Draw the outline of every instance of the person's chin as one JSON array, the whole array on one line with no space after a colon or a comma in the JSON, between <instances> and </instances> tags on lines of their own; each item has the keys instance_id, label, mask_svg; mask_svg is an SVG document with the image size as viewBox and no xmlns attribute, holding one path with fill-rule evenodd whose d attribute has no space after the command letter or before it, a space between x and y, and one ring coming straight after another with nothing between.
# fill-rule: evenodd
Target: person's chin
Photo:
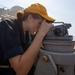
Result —
<instances>
[{"instance_id":1,"label":"person's chin","mask_svg":"<svg viewBox=\"0 0 75 75\"><path fill-rule=\"evenodd\" d=\"M37 33L35 32L31 32L32 35L35 35Z\"/></svg>"}]
</instances>

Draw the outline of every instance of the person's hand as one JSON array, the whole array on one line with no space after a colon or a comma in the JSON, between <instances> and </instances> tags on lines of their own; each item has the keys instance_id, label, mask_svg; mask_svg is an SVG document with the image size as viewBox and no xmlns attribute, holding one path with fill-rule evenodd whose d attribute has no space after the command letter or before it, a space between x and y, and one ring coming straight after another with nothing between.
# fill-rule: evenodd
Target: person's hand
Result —
<instances>
[{"instance_id":1,"label":"person's hand","mask_svg":"<svg viewBox=\"0 0 75 75\"><path fill-rule=\"evenodd\" d=\"M39 34L45 36L48 32L50 29L51 27L52 29L53 25L49 23L46 22L46 20L43 20L40 27L38 31L38 33L41 33Z\"/></svg>"}]
</instances>

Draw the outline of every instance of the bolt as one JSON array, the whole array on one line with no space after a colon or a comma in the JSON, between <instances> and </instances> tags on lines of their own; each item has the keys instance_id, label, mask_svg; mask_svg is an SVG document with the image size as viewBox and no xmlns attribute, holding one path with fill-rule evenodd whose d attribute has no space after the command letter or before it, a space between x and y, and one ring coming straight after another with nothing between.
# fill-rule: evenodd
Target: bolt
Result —
<instances>
[{"instance_id":1,"label":"bolt","mask_svg":"<svg viewBox=\"0 0 75 75\"><path fill-rule=\"evenodd\" d=\"M41 60L44 62L48 62L48 57L45 55L41 57Z\"/></svg>"},{"instance_id":2,"label":"bolt","mask_svg":"<svg viewBox=\"0 0 75 75\"><path fill-rule=\"evenodd\" d=\"M60 71L65 72L64 68L62 67L60 67Z\"/></svg>"}]
</instances>

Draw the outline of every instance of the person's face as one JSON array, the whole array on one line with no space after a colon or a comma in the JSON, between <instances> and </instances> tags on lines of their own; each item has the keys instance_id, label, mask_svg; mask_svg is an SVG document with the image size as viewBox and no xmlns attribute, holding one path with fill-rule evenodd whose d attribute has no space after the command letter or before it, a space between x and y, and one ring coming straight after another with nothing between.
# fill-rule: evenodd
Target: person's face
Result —
<instances>
[{"instance_id":1,"label":"person's face","mask_svg":"<svg viewBox=\"0 0 75 75\"><path fill-rule=\"evenodd\" d=\"M29 18L29 27L28 25L29 29L28 27L29 32L33 35L36 31L37 32L41 24L41 22L44 20L42 18L38 19L33 19L31 15Z\"/></svg>"}]
</instances>

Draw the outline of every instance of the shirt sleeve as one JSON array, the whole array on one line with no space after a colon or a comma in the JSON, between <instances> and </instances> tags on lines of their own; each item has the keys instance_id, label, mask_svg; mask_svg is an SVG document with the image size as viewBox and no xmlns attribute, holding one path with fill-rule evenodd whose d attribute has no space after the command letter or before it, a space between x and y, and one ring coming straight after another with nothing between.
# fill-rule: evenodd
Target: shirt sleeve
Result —
<instances>
[{"instance_id":1,"label":"shirt sleeve","mask_svg":"<svg viewBox=\"0 0 75 75\"><path fill-rule=\"evenodd\" d=\"M4 54L4 60L6 60L17 55L19 55L23 53L23 51L22 47L20 43L20 38L17 26L14 24L10 22L12 21L4 20L6 21L2 21L0 24L0 42L2 49L2 50Z\"/></svg>"}]
</instances>

